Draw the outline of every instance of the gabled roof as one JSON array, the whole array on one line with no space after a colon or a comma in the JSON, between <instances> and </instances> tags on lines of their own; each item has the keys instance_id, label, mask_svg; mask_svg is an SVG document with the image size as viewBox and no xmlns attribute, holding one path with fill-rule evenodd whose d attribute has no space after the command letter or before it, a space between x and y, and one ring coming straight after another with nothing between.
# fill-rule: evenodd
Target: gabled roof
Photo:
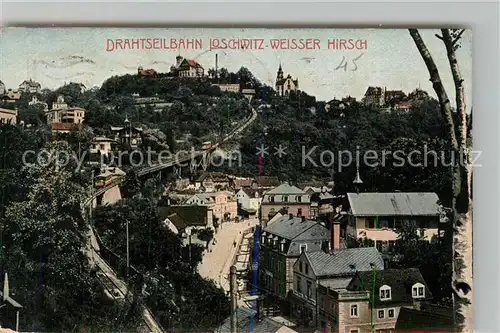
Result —
<instances>
[{"instance_id":1,"label":"gabled roof","mask_svg":"<svg viewBox=\"0 0 500 333\"><path fill-rule=\"evenodd\" d=\"M197 61L188 59L184 59L180 65L181 67L186 64L190 67L201 68L203 68Z\"/></svg>"},{"instance_id":2,"label":"gabled roof","mask_svg":"<svg viewBox=\"0 0 500 333\"><path fill-rule=\"evenodd\" d=\"M31 80L26 80L21 83L20 85L22 85L26 84L32 87L41 87L40 83L37 82L30 79Z\"/></svg>"},{"instance_id":3,"label":"gabled roof","mask_svg":"<svg viewBox=\"0 0 500 333\"><path fill-rule=\"evenodd\" d=\"M184 229L188 226L187 225L177 214L178 213L174 213L168 216L167 215L167 219L173 223L174 225L179 231Z\"/></svg>"},{"instance_id":4,"label":"gabled roof","mask_svg":"<svg viewBox=\"0 0 500 333\"><path fill-rule=\"evenodd\" d=\"M348 193L347 195L352 214L355 216L440 216L439 200L436 193L428 192L394 192L392 193Z\"/></svg>"},{"instance_id":5,"label":"gabled roof","mask_svg":"<svg viewBox=\"0 0 500 333\"><path fill-rule=\"evenodd\" d=\"M120 131L126 128L127 127L121 126L110 126L111 131ZM143 131L142 128L132 126L132 130L139 131L137 132L141 132Z\"/></svg>"},{"instance_id":6,"label":"gabled roof","mask_svg":"<svg viewBox=\"0 0 500 333\"><path fill-rule=\"evenodd\" d=\"M339 250L332 253L327 253L323 251L307 252L304 253L309 262L314 274L318 277L350 276L354 275L356 271L372 271L371 264L375 264L376 268L382 270L384 269L384 263L381 255L375 247L368 247L366 248L352 248Z\"/></svg>"},{"instance_id":7,"label":"gabled roof","mask_svg":"<svg viewBox=\"0 0 500 333\"><path fill-rule=\"evenodd\" d=\"M306 194L305 192L297 187L288 184L288 183L284 183L279 186L267 192L266 191L266 195L270 194L274 195L279 194L294 194L301 195Z\"/></svg>"},{"instance_id":8,"label":"gabled roof","mask_svg":"<svg viewBox=\"0 0 500 333\"><path fill-rule=\"evenodd\" d=\"M318 222L310 220L305 220L303 221L301 217L292 217L291 219L289 215L283 215L272 223L267 226L264 230L266 233L270 233L289 240L293 240L306 231L314 226L319 224Z\"/></svg>"},{"instance_id":9,"label":"gabled roof","mask_svg":"<svg viewBox=\"0 0 500 333\"><path fill-rule=\"evenodd\" d=\"M376 304L399 303L413 303L412 292L412 286L417 283L423 284L425 287L425 298L418 298L418 300L432 300L432 294L420 272L418 268L409 268L407 269L395 269L377 270L375 274L371 271L359 272L357 278L353 279L346 290L355 291L359 290L361 285L361 290L370 291L373 289L373 281L375 277L375 289L377 293L375 298ZM385 285L391 287L391 301L380 301L380 297L378 297L378 289Z\"/></svg>"},{"instance_id":10,"label":"gabled roof","mask_svg":"<svg viewBox=\"0 0 500 333\"><path fill-rule=\"evenodd\" d=\"M201 182L205 180L206 178L210 178L215 182L228 182L230 181L229 177L225 174L221 172L204 172L198 177L197 182Z\"/></svg>"},{"instance_id":11,"label":"gabled roof","mask_svg":"<svg viewBox=\"0 0 500 333\"><path fill-rule=\"evenodd\" d=\"M370 87L372 86L368 87L366 92L365 95L365 96L374 95L380 95L382 92L384 90L380 87Z\"/></svg>"},{"instance_id":12,"label":"gabled roof","mask_svg":"<svg viewBox=\"0 0 500 333\"><path fill-rule=\"evenodd\" d=\"M236 187L251 187L254 181L253 179L240 179L237 178L233 179L233 182Z\"/></svg>"},{"instance_id":13,"label":"gabled roof","mask_svg":"<svg viewBox=\"0 0 500 333\"><path fill-rule=\"evenodd\" d=\"M55 131L69 131L75 128L77 129L81 129L82 128L82 124L80 122L79 124L73 123L52 123L51 126L52 130Z\"/></svg>"},{"instance_id":14,"label":"gabled roof","mask_svg":"<svg viewBox=\"0 0 500 333\"><path fill-rule=\"evenodd\" d=\"M280 183L277 177L273 176L257 176L255 182L258 187L262 186L263 187L270 187L279 186Z\"/></svg>"},{"instance_id":15,"label":"gabled roof","mask_svg":"<svg viewBox=\"0 0 500 333\"><path fill-rule=\"evenodd\" d=\"M116 142L116 140L105 137L95 137L93 140L93 142Z\"/></svg>"},{"instance_id":16,"label":"gabled roof","mask_svg":"<svg viewBox=\"0 0 500 333\"><path fill-rule=\"evenodd\" d=\"M184 205L177 205L175 206L162 206L158 207L158 211L161 218L165 219L175 213L178 217L187 226L206 226L207 222L207 213L208 209L206 206Z\"/></svg>"},{"instance_id":17,"label":"gabled roof","mask_svg":"<svg viewBox=\"0 0 500 333\"><path fill-rule=\"evenodd\" d=\"M450 314L448 315L441 314L434 311L412 309L412 308L401 307L394 330L415 330L422 331L425 329L440 329L452 332L455 327L453 319L453 309L450 309Z\"/></svg>"}]
</instances>

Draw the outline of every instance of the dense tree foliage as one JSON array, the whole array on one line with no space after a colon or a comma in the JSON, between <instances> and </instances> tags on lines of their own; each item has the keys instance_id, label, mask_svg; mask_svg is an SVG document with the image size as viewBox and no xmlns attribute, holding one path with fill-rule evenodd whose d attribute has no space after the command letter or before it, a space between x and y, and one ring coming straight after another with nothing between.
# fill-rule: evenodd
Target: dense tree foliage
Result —
<instances>
[{"instance_id":1,"label":"dense tree foliage","mask_svg":"<svg viewBox=\"0 0 500 333\"><path fill-rule=\"evenodd\" d=\"M129 222L129 237L130 259L131 264L146 277L146 286L147 296L145 300L164 327L169 328L200 329L215 328L229 313L229 303L223 290L215 286L213 282L204 280L193 268L202 260L202 249L198 246L193 246L189 255L189 245L184 246L181 239L170 231L163 223L158 214L156 201L147 198L123 199L114 206L97 209L94 220L95 225L105 244L114 252L123 258L126 254L126 223Z\"/></svg>"},{"instance_id":2,"label":"dense tree foliage","mask_svg":"<svg viewBox=\"0 0 500 333\"><path fill-rule=\"evenodd\" d=\"M356 158L359 162L360 174L363 181L362 191L433 191L437 193L444 204L449 206L451 198L447 186L451 180L449 143L446 139L444 126L437 101L428 97L416 101L413 108L408 112L396 111L391 112L354 103L344 109L332 107L327 111L324 104L305 97L301 100L295 97L287 98L273 96L269 105L265 102L256 103L255 108L259 110L259 118L247 135L240 142L240 151L242 155L242 166L229 168L227 162L220 170L255 176L258 172L256 149L262 144L270 148L264 158L263 174L278 175L282 181L301 182L313 179L330 181L334 170L335 192L342 193L354 190L353 183L356 172ZM279 145L286 147L285 154L280 157L275 154Z\"/></svg>"},{"instance_id":3,"label":"dense tree foliage","mask_svg":"<svg viewBox=\"0 0 500 333\"><path fill-rule=\"evenodd\" d=\"M9 274L10 286L13 297L24 307L22 326L25 330L36 331L68 331L85 327L90 330L122 329L127 327L115 325L114 317L107 317L123 312L122 308L107 303L102 297L101 288L85 254L87 224L82 215L81 204L86 191L81 185L82 175L75 173L75 164L70 161L67 165L60 159L47 159L56 152L70 151L69 145L64 141L51 143L47 148L48 154L38 163L23 167L16 173L10 168L12 182L18 182L17 187L4 187L2 200L7 208L1 218L2 246L2 271ZM14 158L10 163L18 163ZM107 309L107 313L101 312Z\"/></svg>"}]
</instances>

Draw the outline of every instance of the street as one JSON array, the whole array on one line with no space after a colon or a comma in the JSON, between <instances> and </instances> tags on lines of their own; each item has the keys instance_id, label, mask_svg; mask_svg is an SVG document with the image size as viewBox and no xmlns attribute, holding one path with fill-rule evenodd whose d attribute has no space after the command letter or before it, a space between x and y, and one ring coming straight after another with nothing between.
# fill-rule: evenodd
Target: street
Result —
<instances>
[{"instance_id":1,"label":"street","mask_svg":"<svg viewBox=\"0 0 500 333\"><path fill-rule=\"evenodd\" d=\"M222 287L227 291L229 291L229 286L228 279L230 267L233 259L237 252L238 248L234 246L234 242L238 243L240 238L245 230L256 225L257 223L257 219L250 219L235 223L236 222L224 222L214 237L216 241L216 245L210 244L211 252L205 252L202 263L198 264L198 271L201 276L205 278L214 280L216 284Z\"/></svg>"}]
</instances>

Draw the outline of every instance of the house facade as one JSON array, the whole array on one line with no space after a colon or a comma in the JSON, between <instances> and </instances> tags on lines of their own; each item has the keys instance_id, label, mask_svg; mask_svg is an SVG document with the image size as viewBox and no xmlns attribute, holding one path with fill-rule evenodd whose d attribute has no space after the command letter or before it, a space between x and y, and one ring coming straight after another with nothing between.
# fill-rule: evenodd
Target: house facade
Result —
<instances>
[{"instance_id":1,"label":"house facade","mask_svg":"<svg viewBox=\"0 0 500 333\"><path fill-rule=\"evenodd\" d=\"M441 209L438 203L439 199L436 193L422 192L395 192L391 193L348 193L347 196L349 208L348 217L347 236L356 239L369 239L380 252L390 254L398 237L397 230L401 228L405 223L411 223L416 224L419 233L428 240L440 235L440 223Z\"/></svg>"},{"instance_id":2,"label":"house facade","mask_svg":"<svg viewBox=\"0 0 500 333\"><path fill-rule=\"evenodd\" d=\"M298 79L292 79L291 75L290 74L286 77L284 77L283 71L281 65L280 63L280 65L277 74L275 89L278 95L281 96L288 96L292 91L296 93L298 92L299 86Z\"/></svg>"},{"instance_id":3,"label":"house facade","mask_svg":"<svg viewBox=\"0 0 500 333\"><path fill-rule=\"evenodd\" d=\"M229 177L223 173L217 172L207 173L209 172L204 172L198 178L195 182L195 191L215 192L220 190L224 190L229 188L231 181Z\"/></svg>"},{"instance_id":4,"label":"house facade","mask_svg":"<svg viewBox=\"0 0 500 333\"><path fill-rule=\"evenodd\" d=\"M99 153L107 156L110 154L114 147L113 147L117 142L113 139L108 138L104 137L97 137L93 139L91 147L90 152L95 154Z\"/></svg>"},{"instance_id":5,"label":"house facade","mask_svg":"<svg viewBox=\"0 0 500 333\"><path fill-rule=\"evenodd\" d=\"M371 271L374 267L379 270L384 270L384 263L381 254L374 248L342 248L338 234L338 232L334 237L332 249L310 252L306 251L302 254L294 265L293 270L294 282L292 302L293 303L292 312L295 319L304 326L315 327L319 327L319 310L324 302L318 300L320 285L325 286L332 290L339 290L346 289L356 275L360 272Z\"/></svg>"},{"instance_id":6,"label":"house facade","mask_svg":"<svg viewBox=\"0 0 500 333\"><path fill-rule=\"evenodd\" d=\"M30 79L31 80L26 80L22 82L19 86L18 90L25 93L40 93L41 89L41 87L40 83L34 81Z\"/></svg>"},{"instance_id":7,"label":"house facade","mask_svg":"<svg viewBox=\"0 0 500 333\"><path fill-rule=\"evenodd\" d=\"M19 100L20 100L21 96L21 93L18 91L10 89L8 89L2 97L3 100L8 103L14 103Z\"/></svg>"},{"instance_id":8,"label":"house facade","mask_svg":"<svg viewBox=\"0 0 500 333\"><path fill-rule=\"evenodd\" d=\"M39 100L37 96L35 94L31 99L28 105L33 106L39 105L42 106L44 111L46 112L49 110L48 105L46 102Z\"/></svg>"},{"instance_id":9,"label":"house facade","mask_svg":"<svg viewBox=\"0 0 500 333\"><path fill-rule=\"evenodd\" d=\"M272 189L280 185L280 183L277 177L273 176L258 176L254 179L256 180L251 184L252 188L256 189L260 189L267 190Z\"/></svg>"},{"instance_id":10,"label":"house facade","mask_svg":"<svg viewBox=\"0 0 500 333\"><path fill-rule=\"evenodd\" d=\"M198 78L204 76L204 69L197 61L185 59L180 56L176 56L176 65L172 66L171 71L180 77L191 78Z\"/></svg>"},{"instance_id":11,"label":"house facade","mask_svg":"<svg viewBox=\"0 0 500 333\"><path fill-rule=\"evenodd\" d=\"M248 188L242 188L236 193L236 197L239 205L245 210L250 211L254 211L254 212L258 211L260 207L261 197L258 190L252 190Z\"/></svg>"},{"instance_id":12,"label":"house facade","mask_svg":"<svg viewBox=\"0 0 500 333\"><path fill-rule=\"evenodd\" d=\"M262 218L263 222L267 222L270 218L280 210L285 209L287 213L296 216L303 216L306 218L310 218L310 205L311 207L310 197L307 193L300 189L287 183L284 183L279 186L265 193L262 202Z\"/></svg>"},{"instance_id":13,"label":"house facade","mask_svg":"<svg viewBox=\"0 0 500 333\"><path fill-rule=\"evenodd\" d=\"M0 108L0 124L16 124L17 122L17 110L15 109L10 109Z\"/></svg>"},{"instance_id":14,"label":"house facade","mask_svg":"<svg viewBox=\"0 0 500 333\"><path fill-rule=\"evenodd\" d=\"M419 270L415 268L409 269L399 269L375 270L360 272L354 277L345 289L334 290L326 286L320 285L318 301L321 305L318 312L320 327L332 331L341 333L390 332L394 331L401 309L419 309L429 303L432 299L432 295Z\"/></svg>"},{"instance_id":15,"label":"house facade","mask_svg":"<svg viewBox=\"0 0 500 333\"><path fill-rule=\"evenodd\" d=\"M212 84L215 86L219 87L222 92L230 92L239 93L240 91L240 84Z\"/></svg>"},{"instance_id":16,"label":"house facade","mask_svg":"<svg viewBox=\"0 0 500 333\"><path fill-rule=\"evenodd\" d=\"M126 118L125 122L125 126L111 126L111 130L115 135L114 139L120 144L128 145L133 148L138 147L142 142L142 137L143 129L141 128L132 126L130 122Z\"/></svg>"},{"instance_id":17,"label":"house facade","mask_svg":"<svg viewBox=\"0 0 500 333\"><path fill-rule=\"evenodd\" d=\"M51 127L53 132L68 132L75 125L80 128L84 120L86 111L85 109L78 107L69 107L65 101L64 96L60 95L52 105L52 109L45 112L47 122Z\"/></svg>"},{"instance_id":18,"label":"house facade","mask_svg":"<svg viewBox=\"0 0 500 333\"><path fill-rule=\"evenodd\" d=\"M385 105L385 92L386 92L385 88L379 87L368 87L362 100L365 105L371 105L378 106L380 107Z\"/></svg>"},{"instance_id":19,"label":"house facade","mask_svg":"<svg viewBox=\"0 0 500 333\"><path fill-rule=\"evenodd\" d=\"M173 232L182 236L183 234L188 235L193 233L193 230L214 229L213 217L213 212L210 207L199 205L170 205L168 206L160 206L158 209L160 217L164 220L164 224Z\"/></svg>"},{"instance_id":20,"label":"house facade","mask_svg":"<svg viewBox=\"0 0 500 333\"><path fill-rule=\"evenodd\" d=\"M202 193L196 194L191 197L186 201L186 205L197 205L206 206L213 211L213 216L221 221L225 221L237 218L237 201L233 193L226 191L220 191L218 192L206 193Z\"/></svg>"},{"instance_id":21,"label":"house facade","mask_svg":"<svg viewBox=\"0 0 500 333\"><path fill-rule=\"evenodd\" d=\"M315 221L308 220L303 217L297 217L290 214L288 215L283 215L271 224L264 228L261 233L258 271L259 269L259 285L263 288L279 298L285 299L288 293L293 287L293 266L299 256L305 251L318 251L328 246L329 238L329 233L327 228Z\"/></svg>"}]
</instances>

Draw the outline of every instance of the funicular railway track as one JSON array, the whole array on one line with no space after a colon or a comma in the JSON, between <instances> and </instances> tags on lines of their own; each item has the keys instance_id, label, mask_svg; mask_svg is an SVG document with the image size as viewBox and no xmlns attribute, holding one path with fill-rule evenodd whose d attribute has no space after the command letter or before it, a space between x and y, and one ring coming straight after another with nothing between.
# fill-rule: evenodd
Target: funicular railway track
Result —
<instances>
[{"instance_id":1,"label":"funicular railway track","mask_svg":"<svg viewBox=\"0 0 500 333\"><path fill-rule=\"evenodd\" d=\"M88 233L86 254L89 260L97 270L97 276L106 292L106 294L118 302L125 302L132 306L134 300L134 295L129 289L126 282L119 278L117 273L105 259L101 255L101 250L99 246L95 232L92 226ZM147 329L143 332L162 333L166 332L161 326L147 306L138 299L138 303L141 310L143 325ZM187 162L193 158L193 154L154 165L137 171L137 175L141 176L167 168L178 164ZM214 145L211 150L215 149L221 144L228 141L246 129L257 117L257 112L252 108L252 113L234 129L224 137L224 139ZM92 211L94 201L98 196L103 195L107 190L124 182L124 178L122 177L114 180L108 185L93 191L90 197L84 202L84 206L90 205ZM194 153L195 158L207 152L201 150Z\"/></svg>"}]
</instances>

